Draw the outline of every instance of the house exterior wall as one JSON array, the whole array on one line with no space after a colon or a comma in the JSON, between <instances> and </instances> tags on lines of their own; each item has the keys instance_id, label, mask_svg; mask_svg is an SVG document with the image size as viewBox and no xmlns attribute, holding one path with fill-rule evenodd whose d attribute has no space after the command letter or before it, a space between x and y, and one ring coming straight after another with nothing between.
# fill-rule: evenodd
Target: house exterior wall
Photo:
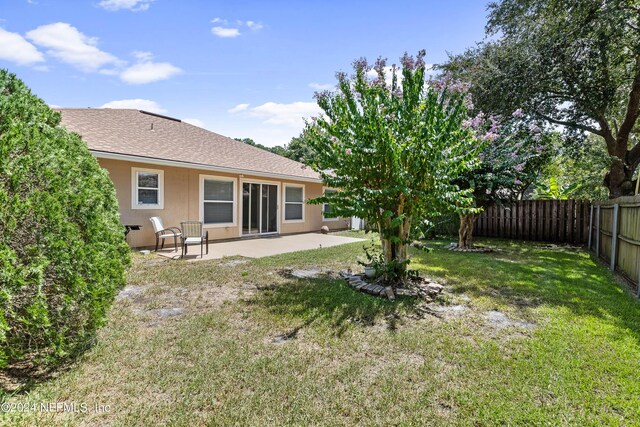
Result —
<instances>
[{"instance_id":1,"label":"house exterior wall","mask_svg":"<svg viewBox=\"0 0 640 427\"><path fill-rule=\"evenodd\" d=\"M236 218L235 225L223 226L205 225L210 240L232 239L241 237L242 215L242 182L249 182L274 184L278 186L278 226L279 234L289 234L318 231L324 224L331 230L343 229L349 227L345 219L324 219L322 215L322 205L304 204L304 221L284 222L284 189L286 185L304 186L304 200L320 197L325 189L321 183L317 183L242 175L171 166L167 166L119 160L99 158L98 162L109 174L115 186L120 209L121 223L129 225L142 225L142 230L129 232L128 241L132 247L149 247L155 245L155 237L149 217L156 216L161 218L165 227L180 226L180 222L186 220L201 221L201 175L231 178L235 180L235 206ZM133 168L163 171L163 207L156 209L134 209L132 195Z\"/></svg>"}]
</instances>

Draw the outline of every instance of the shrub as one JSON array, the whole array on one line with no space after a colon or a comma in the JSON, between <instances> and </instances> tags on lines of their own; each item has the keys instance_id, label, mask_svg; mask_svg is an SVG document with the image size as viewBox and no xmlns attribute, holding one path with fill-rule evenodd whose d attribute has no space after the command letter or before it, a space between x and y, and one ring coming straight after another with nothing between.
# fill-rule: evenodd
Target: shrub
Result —
<instances>
[{"instance_id":1,"label":"shrub","mask_svg":"<svg viewBox=\"0 0 640 427\"><path fill-rule=\"evenodd\" d=\"M114 188L106 172L102 170L80 137L60 127L60 116L37 97L13 74L0 69L0 368L27 358L33 367L56 362L80 350L90 342L96 330L103 322L116 293L125 284L125 273L129 260L129 250L125 242Z\"/></svg>"}]
</instances>

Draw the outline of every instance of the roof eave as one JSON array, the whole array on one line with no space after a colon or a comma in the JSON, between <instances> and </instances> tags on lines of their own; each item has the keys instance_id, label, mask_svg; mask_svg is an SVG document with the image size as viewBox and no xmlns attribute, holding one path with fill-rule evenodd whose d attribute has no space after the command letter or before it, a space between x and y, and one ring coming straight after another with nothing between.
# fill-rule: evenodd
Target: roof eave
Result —
<instances>
[{"instance_id":1,"label":"roof eave","mask_svg":"<svg viewBox=\"0 0 640 427\"><path fill-rule=\"evenodd\" d=\"M177 167L204 170L216 172L236 174L243 174L261 177L317 183L323 183L322 179L318 179L307 177L293 175L254 171L245 169L224 167L195 163L172 160L126 154L90 149L90 152L97 158L127 161L144 163L156 165Z\"/></svg>"}]
</instances>

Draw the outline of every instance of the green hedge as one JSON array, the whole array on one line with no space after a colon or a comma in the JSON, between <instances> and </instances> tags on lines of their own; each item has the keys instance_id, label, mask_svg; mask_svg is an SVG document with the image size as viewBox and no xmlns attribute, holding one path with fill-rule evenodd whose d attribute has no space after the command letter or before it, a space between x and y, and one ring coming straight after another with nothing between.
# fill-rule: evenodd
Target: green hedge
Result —
<instances>
[{"instance_id":1,"label":"green hedge","mask_svg":"<svg viewBox=\"0 0 640 427\"><path fill-rule=\"evenodd\" d=\"M60 127L60 116L37 97L16 77L5 70L0 70L0 368L25 358L36 365L54 362L66 357L85 347L93 337L97 328L105 321L106 313L118 290L123 286L130 255L119 219L118 206L113 185L105 171L101 169L80 137Z\"/></svg>"}]
</instances>

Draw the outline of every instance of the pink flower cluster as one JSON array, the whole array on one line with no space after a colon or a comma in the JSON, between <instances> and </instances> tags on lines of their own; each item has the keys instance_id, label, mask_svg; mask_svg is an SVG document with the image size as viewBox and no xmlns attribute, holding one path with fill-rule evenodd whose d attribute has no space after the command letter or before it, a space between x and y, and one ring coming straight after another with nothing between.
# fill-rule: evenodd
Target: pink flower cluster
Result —
<instances>
[{"instance_id":1,"label":"pink flower cluster","mask_svg":"<svg viewBox=\"0 0 640 427\"><path fill-rule=\"evenodd\" d=\"M492 142L496 140L499 136L498 134L490 131L481 136L481 138L483 141L487 141Z\"/></svg>"}]
</instances>

